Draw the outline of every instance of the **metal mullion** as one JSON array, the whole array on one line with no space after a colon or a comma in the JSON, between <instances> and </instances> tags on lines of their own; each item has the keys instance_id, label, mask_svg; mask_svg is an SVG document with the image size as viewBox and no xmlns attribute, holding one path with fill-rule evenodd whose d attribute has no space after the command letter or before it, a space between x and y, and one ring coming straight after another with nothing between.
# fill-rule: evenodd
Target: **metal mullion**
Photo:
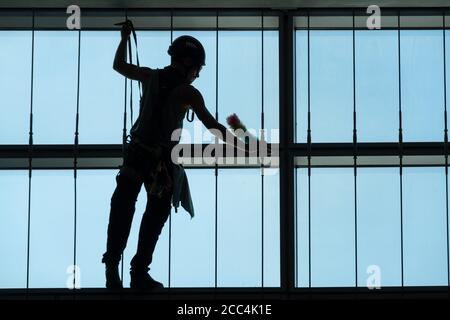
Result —
<instances>
[{"instance_id":1,"label":"metal mullion","mask_svg":"<svg viewBox=\"0 0 450 320\"><path fill-rule=\"evenodd\" d=\"M295 285L295 273L294 266L295 244L294 226L295 220L294 208L293 183L293 168L294 170L292 155L288 149L293 140L293 120L292 116L294 107L293 104L293 72L292 68L293 62L293 16L287 12L280 12L279 48L280 82L280 93L279 97L280 101L280 200L280 253L281 287L286 294L290 295Z\"/></svg>"}]
</instances>

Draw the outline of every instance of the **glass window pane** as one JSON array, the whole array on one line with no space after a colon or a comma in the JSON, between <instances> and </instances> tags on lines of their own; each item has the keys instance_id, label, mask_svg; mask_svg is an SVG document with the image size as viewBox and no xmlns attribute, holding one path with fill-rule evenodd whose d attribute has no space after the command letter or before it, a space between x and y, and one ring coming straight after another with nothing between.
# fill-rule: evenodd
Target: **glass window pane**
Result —
<instances>
[{"instance_id":1,"label":"glass window pane","mask_svg":"<svg viewBox=\"0 0 450 320\"><path fill-rule=\"evenodd\" d=\"M192 220L189 215L181 206L176 214L172 208L172 236L171 283L173 287L214 287L215 283L215 177L213 169L193 169L187 171L192 198L195 211L195 215Z\"/></svg>"},{"instance_id":2,"label":"glass window pane","mask_svg":"<svg viewBox=\"0 0 450 320\"><path fill-rule=\"evenodd\" d=\"M443 46L442 31L438 30L403 30L401 33L401 65L402 109L402 121L404 141L443 141L444 133L444 119L443 52Z\"/></svg>"},{"instance_id":3,"label":"glass window pane","mask_svg":"<svg viewBox=\"0 0 450 320\"><path fill-rule=\"evenodd\" d=\"M264 204L264 287L280 287L280 195L279 191L280 187L279 178L279 168L273 168L269 169L264 169Z\"/></svg>"},{"instance_id":4,"label":"glass window pane","mask_svg":"<svg viewBox=\"0 0 450 320\"><path fill-rule=\"evenodd\" d=\"M354 206L354 184L353 169L342 168L336 169L318 169L312 169L311 184L311 283L312 287L338 287L355 286L355 281Z\"/></svg>"},{"instance_id":5,"label":"glass window pane","mask_svg":"<svg viewBox=\"0 0 450 320\"><path fill-rule=\"evenodd\" d=\"M30 237L30 288L66 288L68 279L70 281L72 274L66 272L73 264L74 245L73 241L74 233L74 203L73 172L69 170L42 170L34 171L32 179Z\"/></svg>"},{"instance_id":6,"label":"glass window pane","mask_svg":"<svg viewBox=\"0 0 450 320\"><path fill-rule=\"evenodd\" d=\"M308 170L305 168L298 168L296 171L297 184L296 186L297 190L296 199L296 226L297 230L295 235L296 239L296 252L297 256L296 277L296 287L309 287L309 217L308 188Z\"/></svg>"},{"instance_id":7,"label":"glass window pane","mask_svg":"<svg viewBox=\"0 0 450 320\"><path fill-rule=\"evenodd\" d=\"M404 283L408 286L418 286L447 285L447 269L446 252L447 248L446 237L446 207L445 184L445 170L441 168L404 168L403 195L404 247Z\"/></svg>"},{"instance_id":8,"label":"glass window pane","mask_svg":"<svg viewBox=\"0 0 450 320\"><path fill-rule=\"evenodd\" d=\"M447 110L450 110L448 100L450 96L450 45L450 32L447 30L445 30L446 52L445 62L446 74L446 84L447 106ZM450 117L447 117L447 128L449 128L450 126ZM450 17L446 17L449 18L450 20Z\"/></svg>"},{"instance_id":9,"label":"glass window pane","mask_svg":"<svg viewBox=\"0 0 450 320\"><path fill-rule=\"evenodd\" d=\"M310 62L311 108L311 133L313 142L352 142L353 118L353 71L352 32L335 30L331 31L319 31L315 30L310 32L310 47L311 53Z\"/></svg>"},{"instance_id":10,"label":"glass window pane","mask_svg":"<svg viewBox=\"0 0 450 320\"><path fill-rule=\"evenodd\" d=\"M79 142L83 144L98 144L102 143L115 144L122 144L122 138L124 101L124 77L113 70L113 60L120 38L119 32L105 31L82 31L81 38L80 79ZM136 110L138 110L138 100L135 101ZM131 125L128 123L128 130Z\"/></svg>"},{"instance_id":11,"label":"glass window pane","mask_svg":"<svg viewBox=\"0 0 450 320\"><path fill-rule=\"evenodd\" d=\"M0 31L0 40L2 44L2 50L0 50L0 95L2 98L2 106L0 109L0 144L28 144L30 101L31 71L31 31Z\"/></svg>"},{"instance_id":12,"label":"glass window pane","mask_svg":"<svg viewBox=\"0 0 450 320\"><path fill-rule=\"evenodd\" d=\"M0 288L26 288L27 257L27 238L28 204L28 172L23 170L17 171L12 171L0 170L0 255L2 258L0 261Z\"/></svg>"},{"instance_id":13,"label":"glass window pane","mask_svg":"<svg viewBox=\"0 0 450 320\"><path fill-rule=\"evenodd\" d=\"M256 169L220 169L218 179L218 269L218 287L261 287L261 178L260 171ZM246 200L236 202L237 198Z\"/></svg>"},{"instance_id":14,"label":"glass window pane","mask_svg":"<svg viewBox=\"0 0 450 320\"><path fill-rule=\"evenodd\" d=\"M299 143L307 143L308 115L308 33L304 30L298 30L295 32L296 40L295 62L296 64L296 77L295 81L296 85L296 136L297 134L296 141Z\"/></svg>"},{"instance_id":15,"label":"glass window pane","mask_svg":"<svg viewBox=\"0 0 450 320\"><path fill-rule=\"evenodd\" d=\"M262 98L261 77L262 72L261 65L261 32L253 31L221 31L219 34L219 58L218 56L219 70L218 82L219 90L219 121L227 127L226 119L231 113L236 113L249 130L254 129L256 134L261 127L261 102ZM215 111L211 107L209 111Z\"/></svg>"},{"instance_id":16,"label":"glass window pane","mask_svg":"<svg viewBox=\"0 0 450 320\"><path fill-rule=\"evenodd\" d=\"M398 42L397 31L389 30L364 30L355 32L356 95L357 127L358 141L363 142L375 142L398 141L398 129L399 125L398 112L399 105L398 76Z\"/></svg>"},{"instance_id":17,"label":"glass window pane","mask_svg":"<svg viewBox=\"0 0 450 320\"><path fill-rule=\"evenodd\" d=\"M399 168L359 168L357 175L358 245L358 286L366 287L368 278L373 272L370 267L374 266L379 269L381 277L380 282L381 287L401 285L401 247L400 202L400 183Z\"/></svg>"},{"instance_id":18,"label":"glass window pane","mask_svg":"<svg viewBox=\"0 0 450 320\"><path fill-rule=\"evenodd\" d=\"M105 287L104 264L101 263L102 256L106 248L106 239L111 197L115 187L115 180L116 170L79 170L77 181L77 252L76 263L79 268L78 280L81 288L96 287Z\"/></svg>"},{"instance_id":19,"label":"glass window pane","mask_svg":"<svg viewBox=\"0 0 450 320\"><path fill-rule=\"evenodd\" d=\"M267 129L266 137L266 141L273 143L278 143L279 141L279 94L279 42L278 31L264 31L264 111L264 128Z\"/></svg>"},{"instance_id":20,"label":"glass window pane","mask_svg":"<svg viewBox=\"0 0 450 320\"><path fill-rule=\"evenodd\" d=\"M39 144L71 144L74 140L76 107L77 87L77 65L78 43L78 32L64 31L35 31L34 84L34 96L33 100L34 124L34 143Z\"/></svg>"}]
</instances>

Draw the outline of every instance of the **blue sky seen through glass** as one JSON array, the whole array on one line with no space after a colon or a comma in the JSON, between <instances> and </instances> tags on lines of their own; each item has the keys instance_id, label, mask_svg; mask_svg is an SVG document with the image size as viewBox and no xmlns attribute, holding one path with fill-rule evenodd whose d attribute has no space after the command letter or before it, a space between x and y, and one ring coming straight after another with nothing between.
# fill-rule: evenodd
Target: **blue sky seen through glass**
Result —
<instances>
[{"instance_id":1,"label":"blue sky seen through glass","mask_svg":"<svg viewBox=\"0 0 450 320\"><path fill-rule=\"evenodd\" d=\"M399 120L398 116L399 102L398 32L393 30L357 30L355 34L355 89L358 142L398 142ZM400 34L401 92L403 139L407 142L430 141L444 141L444 77L443 34L442 30L402 30ZM352 31L322 30L312 30L310 34L310 82L311 134L313 142L351 142L353 126L353 65L352 61L353 35ZM308 99L308 42L307 31L299 29L296 33L296 83L297 127L296 138L297 142L306 142Z\"/></svg>"},{"instance_id":2,"label":"blue sky seen through glass","mask_svg":"<svg viewBox=\"0 0 450 320\"><path fill-rule=\"evenodd\" d=\"M311 204L311 286L354 286L355 249L354 190L353 169L326 169L313 169L311 177L311 203L308 198L308 182L307 169L297 169L297 287L309 287L309 251L308 209ZM443 168L418 168L404 168L403 189L403 259L404 282L405 286L430 286L447 284L447 254L445 196L445 173ZM365 287L369 276L369 267L378 266L381 276L381 286L401 286L401 245L400 180L398 168L360 168L357 177L358 286Z\"/></svg>"},{"instance_id":3,"label":"blue sky seen through glass","mask_svg":"<svg viewBox=\"0 0 450 320\"><path fill-rule=\"evenodd\" d=\"M382 272L382 286L400 285L399 192L398 168L358 169L357 187L358 229L358 269L355 271L353 169L314 169L311 181L311 206L312 286L353 286L357 271L359 286L366 286L367 266L378 265ZM259 170L219 170L218 286L261 287L261 222L261 176ZM443 168L407 168L404 173L404 285L443 285L447 284L445 206L445 174ZM67 269L73 262L73 172L69 170L33 171L31 214L30 287L65 287L69 276ZM39 31L35 33L34 136L36 144L73 144L75 125L78 32ZM398 70L397 31L356 31L356 95L358 139L365 142L398 141ZM405 141L442 141L444 126L442 30L409 30L401 32L401 85L404 137ZM313 142L351 142L353 126L352 31L311 31L311 102ZM80 103L80 143L121 143L124 100L124 79L112 70L112 62L119 37L117 32L82 31L81 36ZM192 221L183 210L173 216L171 285L175 287L214 287L214 172L210 170L188 170L197 215ZM223 124L227 115L236 112L249 127L260 128L261 92L261 32L219 32L219 119ZM115 170L80 170L78 184L78 210L77 259L82 287L104 286L103 265L99 262L104 249L110 197L115 186ZM0 37L5 45L1 60L0 93L7 99L0 118L0 144L26 144L28 140L31 68L31 31L2 32ZM22 171L1 171L0 175L1 253L12 257L1 262L0 288L25 287L28 172ZM264 191L264 286L279 286L279 176L265 177ZM278 128L278 33L267 31L264 40L264 99L266 128ZM297 286L308 286L308 186L306 170L298 169L297 265L298 271ZM307 39L305 31L297 31L297 141L306 142L307 77ZM175 32L175 35L192 34L204 42L207 52L207 65L194 85L201 90L211 114L215 112L215 31ZM166 51L170 41L170 32L140 31L139 51L142 65L161 69L170 62ZM151 274L168 286L168 223L159 239ZM135 251L140 217L144 210L146 198L143 190L139 198L133 227L125 257L125 285L129 282L128 265ZM138 90L134 83L134 120L138 111ZM20 69L21 78L5 76L14 72L13 65ZM185 122L185 127L192 132L192 124Z\"/></svg>"}]
</instances>

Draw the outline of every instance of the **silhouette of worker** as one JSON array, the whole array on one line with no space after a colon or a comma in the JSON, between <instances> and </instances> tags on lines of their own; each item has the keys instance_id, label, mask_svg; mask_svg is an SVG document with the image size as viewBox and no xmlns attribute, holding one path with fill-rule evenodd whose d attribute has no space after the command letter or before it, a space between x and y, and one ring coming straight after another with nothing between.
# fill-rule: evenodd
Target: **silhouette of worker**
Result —
<instances>
[{"instance_id":1,"label":"silhouette of worker","mask_svg":"<svg viewBox=\"0 0 450 320\"><path fill-rule=\"evenodd\" d=\"M148 273L155 247L162 229L171 211L171 199L174 186L173 175L173 163L170 157L171 149L180 141L171 141L172 132L182 127L184 118L191 109L208 129L219 138L244 151L245 144L226 133L227 129L214 118L206 108L201 93L190 84L196 79L205 63L205 52L201 43L195 38L188 36L182 36L174 40L167 53L171 56L171 64L162 69L153 69L137 66L126 62L126 44L131 31L131 25L124 24L121 31L121 41L116 52L113 68L127 78L139 81L143 84L143 94L138 118L129 132L131 137L124 156L123 165L116 177L117 186L112 196L107 236L107 248L102 260L106 268L106 287L112 289L122 289L122 284L119 274L119 263L129 235L138 195L143 184L147 192L147 202L140 226L137 251L131 262L130 274L131 278L130 287L143 290L163 287L162 283L153 279Z\"/></svg>"}]
</instances>

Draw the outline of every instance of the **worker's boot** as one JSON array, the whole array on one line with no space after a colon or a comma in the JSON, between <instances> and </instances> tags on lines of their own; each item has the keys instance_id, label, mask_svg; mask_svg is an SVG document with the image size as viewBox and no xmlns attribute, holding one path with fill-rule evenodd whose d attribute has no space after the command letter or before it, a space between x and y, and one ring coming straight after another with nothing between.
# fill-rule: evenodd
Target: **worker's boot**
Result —
<instances>
[{"instance_id":1,"label":"worker's boot","mask_svg":"<svg viewBox=\"0 0 450 320\"><path fill-rule=\"evenodd\" d=\"M119 269L118 264L106 264L105 266L106 284L106 288L109 289L123 289L122 281L121 281L119 273Z\"/></svg>"},{"instance_id":2,"label":"worker's boot","mask_svg":"<svg viewBox=\"0 0 450 320\"><path fill-rule=\"evenodd\" d=\"M138 290L147 290L160 289L164 287L163 284L155 280L146 272L139 272L131 271L130 274L131 277L130 288Z\"/></svg>"}]
</instances>

